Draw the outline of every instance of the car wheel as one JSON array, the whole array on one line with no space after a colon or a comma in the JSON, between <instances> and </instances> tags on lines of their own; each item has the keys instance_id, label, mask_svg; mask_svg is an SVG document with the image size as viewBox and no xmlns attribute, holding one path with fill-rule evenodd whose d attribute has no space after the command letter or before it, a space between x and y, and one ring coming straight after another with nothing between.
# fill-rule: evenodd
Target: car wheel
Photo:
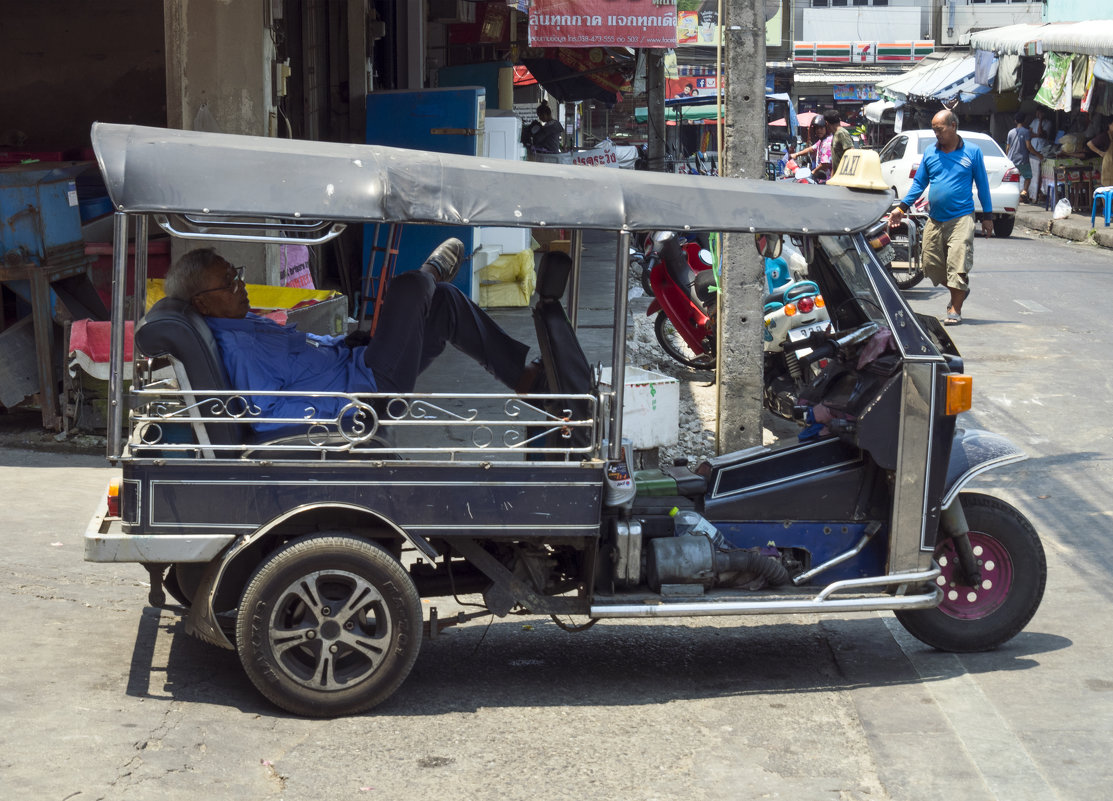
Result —
<instances>
[{"instance_id":1,"label":"car wheel","mask_svg":"<svg viewBox=\"0 0 1113 801\"><path fill-rule=\"evenodd\" d=\"M256 570L242 596L236 626L237 649L245 671L258 690L274 704L297 715L331 717L362 712L389 697L408 675L417 657L422 637L422 614L419 596L411 579L397 560L378 545L338 531L294 540L268 557Z\"/></svg>"},{"instance_id":2,"label":"car wheel","mask_svg":"<svg viewBox=\"0 0 1113 801\"><path fill-rule=\"evenodd\" d=\"M994 236L1004 238L1011 236L1015 225L1015 216L1010 215L999 217L994 221Z\"/></svg>"}]
</instances>

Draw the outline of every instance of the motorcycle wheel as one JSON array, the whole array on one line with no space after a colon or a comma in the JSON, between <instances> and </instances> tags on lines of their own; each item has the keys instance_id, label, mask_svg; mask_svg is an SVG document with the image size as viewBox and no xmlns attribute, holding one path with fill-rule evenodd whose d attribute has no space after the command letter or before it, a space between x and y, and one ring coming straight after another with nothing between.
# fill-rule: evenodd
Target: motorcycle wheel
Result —
<instances>
[{"instance_id":1,"label":"motorcycle wheel","mask_svg":"<svg viewBox=\"0 0 1113 801\"><path fill-rule=\"evenodd\" d=\"M918 243L914 253L909 245L909 239L906 233L896 233L890 232L890 240L895 253L895 258L886 266L899 289L904 290L914 287L923 280L924 275Z\"/></svg>"},{"instance_id":2,"label":"motorcycle wheel","mask_svg":"<svg viewBox=\"0 0 1113 801\"><path fill-rule=\"evenodd\" d=\"M716 366L716 359L714 353L710 349L711 342L704 341L710 347L707 352L700 354L695 353L688 345L665 313L661 310L656 317L654 327L657 340L668 355L681 364L699 370L714 370Z\"/></svg>"},{"instance_id":3,"label":"motorcycle wheel","mask_svg":"<svg viewBox=\"0 0 1113 801\"><path fill-rule=\"evenodd\" d=\"M1041 601L1046 581L1046 559L1038 535L1027 519L1012 506L992 497L975 493L961 493L960 498L970 530L969 538L981 571L981 579L977 587L964 584L953 542L949 538L936 551L935 557L943 571L937 582L945 594L938 608L897 611L895 616L911 634L928 645L944 651L964 653L991 650L1017 635L1034 615Z\"/></svg>"}]
</instances>

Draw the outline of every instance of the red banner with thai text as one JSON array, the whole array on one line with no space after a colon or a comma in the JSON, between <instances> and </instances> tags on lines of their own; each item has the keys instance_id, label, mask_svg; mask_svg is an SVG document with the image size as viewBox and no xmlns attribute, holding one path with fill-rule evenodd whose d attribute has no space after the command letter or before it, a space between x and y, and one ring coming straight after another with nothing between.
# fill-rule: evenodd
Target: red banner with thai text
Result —
<instances>
[{"instance_id":1,"label":"red banner with thai text","mask_svg":"<svg viewBox=\"0 0 1113 801\"><path fill-rule=\"evenodd\" d=\"M677 9L674 0L533 0L529 15L529 43L531 47L556 46L565 48L624 46L638 48L672 48L677 46Z\"/></svg>"}]
</instances>

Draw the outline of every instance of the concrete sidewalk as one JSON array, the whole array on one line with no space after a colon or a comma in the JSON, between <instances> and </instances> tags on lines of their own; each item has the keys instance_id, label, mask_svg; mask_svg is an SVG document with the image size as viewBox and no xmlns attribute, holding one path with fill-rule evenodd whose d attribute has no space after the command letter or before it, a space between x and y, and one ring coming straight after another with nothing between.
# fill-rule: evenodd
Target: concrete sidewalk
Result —
<instances>
[{"instance_id":1,"label":"concrete sidewalk","mask_svg":"<svg viewBox=\"0 0 1113 801\"><path fill-rule=\"evenodd\" d=\"M1018 224L1037 231L1073 241L1084 242L1088 241L1105 248L1113 248L1113 226L1105 227L1103 215L1099 214L1094 222L1094 228L1090 224L1090 208L1075 210L1067 219L1053 221L1052 212L1037 205L1026 205L1022 204L1016 215Z\"/></svg>"}]
</instances>

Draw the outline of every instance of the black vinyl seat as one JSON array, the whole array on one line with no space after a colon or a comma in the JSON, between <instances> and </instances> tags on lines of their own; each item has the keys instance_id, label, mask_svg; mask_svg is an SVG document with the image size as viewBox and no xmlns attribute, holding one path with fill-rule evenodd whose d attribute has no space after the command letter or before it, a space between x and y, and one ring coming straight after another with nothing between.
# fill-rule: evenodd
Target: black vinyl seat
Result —
<instances>
[{"instance_id":1,"label":"black vinyl seat","mask_svg":"<svg viewBox=\"0 0 1113 801\"><path fill-rule=\"evenodd\" d=\"M228 396L205 395L207 391L226 391L232 389L223 365L218 345L203 317L186 301L165 296L155 303L135 328L134 344L138 351L149 358L170 356L179 387L191 409L190 420L197 443L202 446L214 445L225 446L242 445L250 440L250 428L242 422L206 425L197 418L227 416Z\"/></svg>"},{"instance_id":2,"label":"black vinyl seat","mask_svg":"<svg viewBox=\"0 0 1113 801\"><path fill-rule=\"evenodd\" d=\"M537 270L537 292L540 297L532 310L538 343L545 370L547 390L555 394L591 394L596 390L594 374L561 301L573 266L572 258L560 251L548 251L541 257ZM570 441L549 443L555 447L584 447L591 443L591 432L584 428L574 428ZM582 419L590 413L590 405L586 400L571 403L573 416Z\"/></svg>"}]
</instances>

